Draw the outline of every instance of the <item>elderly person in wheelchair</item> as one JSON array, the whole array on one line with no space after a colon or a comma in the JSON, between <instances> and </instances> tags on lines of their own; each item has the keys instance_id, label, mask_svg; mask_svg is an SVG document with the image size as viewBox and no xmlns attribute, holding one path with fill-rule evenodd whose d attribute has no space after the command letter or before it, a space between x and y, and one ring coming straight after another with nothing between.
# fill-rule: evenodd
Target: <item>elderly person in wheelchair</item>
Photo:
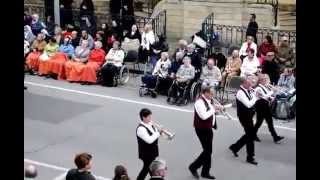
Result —
<instances>
[{"instance_id":1,"label":"elderly person in wheelchair","mask_svg":"<svg viewBox=\"0 0 320 180\"><path fill-rule=\"evenodd\" d=\"M113 48L109 50L109 51L105 58L106 61L102 67L101 70L102 82L103 80L102 84L106 86L116 86L117 84L117 80L115 80L115 77L118 76L123 65L124 55L125 57L124 51L119 47L120 43L117 41L116 40L113 44Z\"/></svg>"},{"instance_id":2,"label":"elderly person in wheelchair","mask_svg":"<svg viewBox=\"0 0 320 180\"><path fill-rule=\"evenodd\" d=\"M200 77L201 87L205 87L207 86L214 87L215 89L219 87L219 83L221 82L222 77L220 69L216 66L215 67L215 62L213 58L209 58L207 62L207 65L202 68L202 72Z\"/></svg>"},{"instance_id":3,"label":"elderly person in wheelchair","mask_svg":"<svg viewBox=\"0 0 320 180\"><path fill-rule=\"evenodd\" d=\"M192 81L195 77L195 69L191 64L191 58L187 56L183 58L183 65L181 65L176 74L176 78L169 89L168 94L167 102L170 104L176 104L178 105L187 104L188 100L188 95Z\"/></svg>"},{"instance_id":4,"label":"elderly person in wheelchair","mask_svg":"<svg viewBox=\"0 0 320 180\"><path fill-rule=\"evenodd\" d=\"M169 70L171 67L171 61L170 61L168 52L161 52L161 57L157 62L153 71L152 75L147 74L141 78L143 84L139 90L139 95L141 96L149 94L153 97L156 97L157 93L166 94L167 91L172 82L172 81L169 76Z\"/></svg>"}]
</instances>

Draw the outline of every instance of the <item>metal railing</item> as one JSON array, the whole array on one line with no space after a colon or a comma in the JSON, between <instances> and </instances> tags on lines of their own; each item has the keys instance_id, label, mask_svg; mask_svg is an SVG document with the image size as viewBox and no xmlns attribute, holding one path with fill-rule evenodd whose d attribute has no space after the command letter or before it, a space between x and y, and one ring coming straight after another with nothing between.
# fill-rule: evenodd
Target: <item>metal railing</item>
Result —
<instances>
[{"instance_id":1,"label":"metal railing","mask_svg":"<svg viewBox=\"0 0 320 180\"><path fill-rule=\"evenodd\" d=\"M214 13L212 13L208 15L204 20L202 24L202 30L201 28L202 33L206 36L208 47L205 51L205 57L207 57L211 54L212 54L213 51L212 46L212 42L209 41L212 39L214 32Z\"/></svg>"},{"instance_id":2,"label":"metal railing","mask_svg":"<svg viewBox=\"0 0 320 180\"><path fill-rule=\"evenodd\" d=\"M148 12L149 16L151 16L155 7L161 0L149 0L148 3Z\"/></svg>"}]
</instances>

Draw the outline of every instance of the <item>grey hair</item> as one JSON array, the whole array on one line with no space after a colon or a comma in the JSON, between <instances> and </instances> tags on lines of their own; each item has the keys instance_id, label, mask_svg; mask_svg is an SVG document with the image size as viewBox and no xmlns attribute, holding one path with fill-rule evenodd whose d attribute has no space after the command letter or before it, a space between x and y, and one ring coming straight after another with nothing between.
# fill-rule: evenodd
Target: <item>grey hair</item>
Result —
<instances>
[{"instance_id":1,"label":"grey hair","mask_svg":"<svg viewBox=\"0 0 320 180\"><path fill-rule=\"evenodd\" d=\"M102 46L102 42L100 41L95 41L94 44L96 48L101 48Z\"/></svg>"},{"instance_id":2,"label":"grey hair","mask_svg":"<svg viewBox=\"0 0 320 180\"><path fill-rule=\"evenodd\" d=\"M152 175L155 175L159 170L163 170L166 169L166 163L165 161L161 159L156 159L158 160L155 160L150 164L149 169Z\"/></svg>"}]
</instances>

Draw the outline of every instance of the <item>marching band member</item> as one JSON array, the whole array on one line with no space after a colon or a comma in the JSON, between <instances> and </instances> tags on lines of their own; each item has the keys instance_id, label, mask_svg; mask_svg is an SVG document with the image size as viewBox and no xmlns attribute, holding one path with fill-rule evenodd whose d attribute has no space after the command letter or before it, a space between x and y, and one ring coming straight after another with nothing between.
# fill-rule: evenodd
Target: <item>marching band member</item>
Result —
<instances>
[{"instance_id":1,"label":"marching band member","mask_svg":"<svg viewBox=\"0 0 320 180\"><path fill-rule=\"evenodd\" d=\"M136 134L138 143L138 149L139 157L143 162L143 167L139 174L137 178L137 180L144 180L148 173L150 164L157 158L159 154L158 145L158 139L163 130L161 128L160 133L157 128L152 125L151 118L152 112L148 109L145 108L140 111L140 117L141 121L138 126L136 130Z\"/></svg>"},{"instance_id":2,"label":"marching band member","mask_svg":"<svg viewBox=\"0 0 320 180\"><path fill-rule=\"evenodd\" d=\"M196 160L189 165L189 169L191 173L195 178L200 179L197 170L202 167L201 177L209 179L215 179L215 176L210 175L211 161L212 148L213 134L212 128L216 129L215 110L216 109L220 110L221 108L217 106L215 108L211 99L214 97L214 89L209 86L203 88L201 97L195 102L194 108L195 106L194 117L194 125L195 131L198 137L203 148L203 150Z\"/></svg>"},{"instance_id":3,"label":"marching band member","mask_svg":"<svg viewBox=\"0 0 320 180\"><path fill-rule=\"evenodd\" d=\"M266 74L261 74L259 78L258 86L254 89L257 94L256 109L257 116L255 127L256 133L257 133L262 124L263 120L265 119L268 126L268 128L272 136L275 143L277 143L285 137L279 136L278 136L275 130L273 123L272 114L270 106L270 102L274 100L273 93L273 91L270 86L267 85L268 75ZM255 140L259 142L260 142L260 140L257 135L255 139Z\"/></svg>"},{"instance_id":4,"label":"marching band member","mask_svg":"<svg viewBox=\"0 0 320 180\"><path fill-rule=\"evenodd\" d=\"M235 157L239 157L238 156L237 152L245 145L246 145L247 153L247 162L251 164L257 165L259 163L255 161L254 156L254 140L256 135L254 126L253 121L253 117L255 113L254 108L254 106L256 102L256 97L252 88L252 86L251 81L247 78L242 78L241 81L241 85L236 95L237 111L237 115L239 118L239 120L244 129L245 133L236 143L231 145L229 148L231 150Z\"/></svg>"}]
</instances>

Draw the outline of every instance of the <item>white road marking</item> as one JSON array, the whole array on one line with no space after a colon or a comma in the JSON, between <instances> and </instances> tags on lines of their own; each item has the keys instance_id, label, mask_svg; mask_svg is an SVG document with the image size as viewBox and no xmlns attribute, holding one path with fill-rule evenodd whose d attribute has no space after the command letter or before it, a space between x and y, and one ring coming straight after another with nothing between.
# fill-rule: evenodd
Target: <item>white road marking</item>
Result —
<instances>
[{"instance_id":1,"label":"white road marking","mask_svg":"<svg viewBox=\"0 0 320 180\"><path fill-rule=\"evenodd\" d=\"M24 162L35 165L45 167L51 169L57 170L59 171L63 171L64 173L54 178L54 180L59 180L63 179L66 174L69 169L65 168L66 167L61 167L54 165L49 164L36 161L28 159L24 159ZM97 180L111 180L111 179L100 176L93 175L95 176ZM62 176L63 174L64 176Z\"/></svg>"},{"instance_id":2,"label":"white road marking","mask_svg":"<svg viewBox=\"0 0 320 180\"><path fill-rule=\"evenodd\" d=\"M123 98L104 95L82 91L72 89L68 89L60 87L49 85L48 85L37 83L26 81L25 82L25 83L31 85L40 87L54 89L69 92L81 94L91 96L98 97L102 98L115 100L130 103L139 104L143 105L156 107L166 109L183 112L192 113L193 113L193 110L189 110L181 108L179 108L163 105L158 104L150 103L139 101L127 99ZM297 129L288 127L282 126L275 126L275 128L282 129L283 129L296 132L296 130ZM238 121L238 119L236 119L232 121ZM218 117L225 117L221 115L221 116ZM266 126L265 122L263 125Z\"/></svg>"},{"instance_id":3,"label":"white road marking","mask_svg":"<svg viewBox=\"0 0 320 180\"><path fill-rule=\"evenodd\" d=\"M53 180L62 180L66 177L67 173L65 172L60 175L54 178Z\"/></svg>"}]
</instances>

